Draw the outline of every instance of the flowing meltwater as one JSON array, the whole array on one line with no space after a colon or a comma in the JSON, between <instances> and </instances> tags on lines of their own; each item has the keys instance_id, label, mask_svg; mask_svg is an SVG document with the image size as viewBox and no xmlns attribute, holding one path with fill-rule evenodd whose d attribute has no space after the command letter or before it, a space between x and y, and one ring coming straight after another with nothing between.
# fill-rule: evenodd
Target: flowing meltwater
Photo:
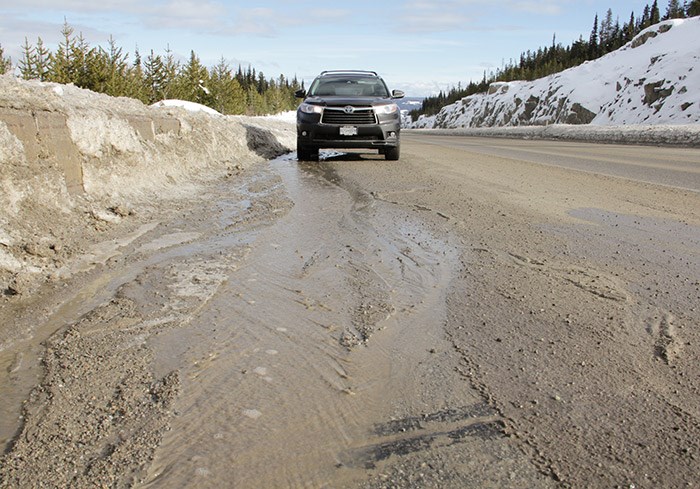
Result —
<instances>
[{"instance_id":1,"label":"flowing meltwater","mask_svg":"<svg viewBox=\"0 0 700 489\"><path fill-rule=\"evenodd\" d=\"M159 376L179 368L182 386L172 427L157 451L145 485L152 487L334 487L360 479L376 443L376 425L425 406L429 394L422 392L416 368L438 346L445 346L442 331L445 318L445 294L457 252L424 231L399 210L357 189L346 188L325 165L301 165L286 157L271 163L283 180L294 205L290 213L258 235L248 255L227 276L214 295L186 327L173 329L155 339Z\"/></svg>"}]
</instances>

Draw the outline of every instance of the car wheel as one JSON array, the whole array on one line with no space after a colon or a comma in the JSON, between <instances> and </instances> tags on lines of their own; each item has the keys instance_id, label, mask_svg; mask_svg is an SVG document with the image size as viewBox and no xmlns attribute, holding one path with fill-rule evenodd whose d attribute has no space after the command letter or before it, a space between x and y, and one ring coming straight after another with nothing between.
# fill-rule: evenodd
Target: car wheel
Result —
<instances>
[{"instance_id":1,"label":"car wheel","mask_svg":"<svg viewBox=\"0 0 700 489\"><path fill-rule=\"evenodd\" d=\"M391 161L395 161L399 160L400 156L400 146L398 145L394 147L387 147L384 152L385 156L385 159Z\"/></svg>"},{"instance_id":2,"label":"car wheel","mask_svg":"<svg viewBox=\"0 0 700 489\"><path fill-rule=\"evenodd\" d=\"M319 156L318 155L318 150L309 147L305 145L298 140L297 143L297 159L300 161L318 161Z\"/></svg>"}]
</instances>

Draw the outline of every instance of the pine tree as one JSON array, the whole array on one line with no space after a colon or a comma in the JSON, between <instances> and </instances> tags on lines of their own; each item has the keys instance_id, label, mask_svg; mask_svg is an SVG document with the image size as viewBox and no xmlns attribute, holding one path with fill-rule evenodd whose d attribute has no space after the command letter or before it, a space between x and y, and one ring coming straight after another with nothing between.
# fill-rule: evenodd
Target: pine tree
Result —
<instances>
[{"instance_id":1,"label":"pine tree","mask_svg":"<svg viewBox=\"0 0 700 489\"><path fill-rule=\"evenodd\" d=\"M642 16L640 20L640 24L638 30L639 31L645 29L651 25L650 14L650 8L648 4L644 6L644 8Z\"/></svg>"},{"instance_id":2,"label":"pine tree","mask_svg":"<svg viewBox=\"0 0 700 489\"><path fill-rule=\"evenodd\" d=\"M267 113L267 110L264 98L257 90L256 88L251 86L246 92L246 115L261 115Z\"/></svg>"},{"instance_id":3,"label":"pine tree","mask_svg":"<svg viewBox=\"0 0 700 489\"><path fill-rule=\"evenodd\" d=\"M223 114L241 114L245 113L246 105L246 98L243 90L224 58L222 57L217 65L211 69L210 78L210 88L211 92L212 108Z\"/></svg>"},{"instance_id":4,"label":"pine tree","mask_svg":"<svg viewBox=\"0 0 700 489\"><path fill-rule=\"evenodd\" d=\"M599 40L600 50L601 54L607 52L610 43L612 38L613 22L613 14L612 9L608 9L605 16L604 20L600 23Z\"/></svg>"},{"instance_id":5,"label":"pine tree","mask_svg":"<svg viewBox=\"0 0 700 489\"><path fill-rule=\"evenodd\" d=\"M134 54L134 60L133 64L126 74L127 82L125 96L137 99L144 103L149 103L149 92L147 89L143 70L142 59L137 45Z\"/></svg>"},{"instance_id":6,"label":"pine tree","mask_svg":"<svg viewBox=\"0 0 700 489\"><path fill-rule=\"evenodd\" d=\"M654 1L651 8L650 15L650 21L651 25L654 25L660 22L661 18L660 17L660 13L658 5L658 0L654 0Z\"/></svg>"},{"instance_id":7,"label":"pine tree","mask_svg":"<svg viewBox=\"0 0 700 489\"><path fill-rule=\"evenodd\" d=\"M588 60L597 59L599 50L598 47L598 15L596 14L593 27L590 35L589 42Z\"/></svg>"},{"instance_id":8,"label":"pine tree","mask_svg":"<svg viewBox=\"0 0 700 489\"><path fill-rule=\"evenodd\" d=\"M63 39L59 44L56 52L51 55L50 60L49 80L58 83L70 83L72 79L70 55L74 43L73 38L73 29L64 19L64 24L61 32Z\"/></svg>"},{"instance_id":9,"label":"pine tree","mask_svg":"<svg viewBox=\"0 0 700 489\"><path fill-rule=\"evenodd\" d=\"M700 0L690 0L686 8L686 15L689 17L697 16L700 15Z\"/></svg>"},{"instance_id":10,"label":"pine tree","mask_svg":"<svg viewBox=\"0 0 700 489\"><path fill-rule=\"evenodd\" d=\"M637 32L636 22L635 21L634 12L632 12L630 16L629 24L625 25L625 42L629 42L633 39Z\"/></svg>"},{"instance_id":11,"label":"pine tree","mask_svg":"<svg viewBox=\"0 0 700 489\"><path fill-rule=\"evenodd\" d=\"M35 65L37 77L40 81L44 81L48 79L50 71L50 51L45 46L41 37L38 37L35 52Z\"/></svg>"},{"instance_id":12,"label":"pine tree","mask_svg":"<svg viewBox=\"0 0 700 489\"><path fill-rule=\"evenodd\" d=\"M144 63L144 83L146 90L147 103L151 104L164 99L164 90L166 78L162 58L151 50Z\"/></svg>"},{"instance_id":13,"label":"pine tree","mask_svg":"<svg viewBox=\"0 0 700 489\"><path fill-rule=\"evenodd\" d=\"M665 14L664 16L664 20L678 18L682 18L686 15L680 4L679 0L670 0Z\"/></svg>"},{"instance_id":14,"label":"pine tree","mask_svg":"<svg viewBox=\"0 0 700 489\"><path fill-rule=\"evenodd\" d=\"M210 92L208 87L209 75L208 70L202 65L200 60L194 51L191 51L190 58L188 62L181 68L179 73L175 82L177 97L186 100L206 105L210 100Z\"/></svg>"},{"instance_id":15,"label":"pine tree","mask_svg":"<svg viewBox=\"0 0 700 489\"><path fill-rule=\"evenodd\" d=\"M0 43L0 75L8 73L12 70L12 62L10 58L5 56L4 51Z\"/></svg>"},{"instance_id":16,"label":"pine tree","mask_svg":"<svg viewBox=\"0 0 700 489\"><path fill-rule=\"evenodd\" d=\"M93 89L99 84L91 77L97 73L91 71L90 63L94 60L95 51L91 49L88 43L81 32L74 38L69 51L69 73L71 74L69 81L82 88Z\"/></svg>"},{"instance_id":17,"label":"pine tree","mask_svg":"<svg viewBox=\"0 0 700 489\"><path fill-rule=\"evenodd\" d=\"M117 46L114 39L111 35L108 41L109 51L101 51L106 61L106 73L107 77L105 82L104 93L114 96L123 96L127 94L128 90L127 86L129 82L128 77L128 54L123 54L122 48Z\"/></svg>"},{"instance_id":18,"label":"pine tree","mask_svg":"<svg viewBox=\"0 0 700 489\"><path fill-rule=\"evenodd\" d=\"M36 64L36 50L34 46L29 43L27 38L25 36L25 42L22 48L22 56L19 62L19 68L22 78L26 80L37 79L37 74L35 66Z\"/></svg>"},{"instance_id":19,"label":"pine tree","mask_svg":"<svg viewBox=\"0 0 700 489\"><path fill-rule=\"evenodd\" d=\"M165 77L163 89L163 97L166 99L177 98L174 92L176 80L180 66L179 62L175 60L174 54L167 44L163 67L164 75Z\"/></svg>"}]
</instances>

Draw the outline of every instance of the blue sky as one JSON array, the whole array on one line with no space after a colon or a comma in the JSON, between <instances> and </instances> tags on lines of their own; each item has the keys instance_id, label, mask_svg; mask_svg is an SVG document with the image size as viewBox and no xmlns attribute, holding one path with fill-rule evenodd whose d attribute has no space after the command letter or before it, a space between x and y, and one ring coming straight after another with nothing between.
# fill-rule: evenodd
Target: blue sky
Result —
<instances>
[{"instance_id":1,"label":"blue sky","mask_svg":"<svg viewBox=\"0 0 700 489\"><path fill-rule=\"evenodd\" d=\"M357 0L341 1L273 0L252 2L209 0L0 0L0 45L16 60L26 35L33 44L39 35L52 50L58 41L64 18L93 45L105 44L110 35L132 56L136 45L143 55L151 51L162 54L168 45L176 55L185 59L193 49L207 66L214 65L222 56L232 64L251 64L267 76L296 76L308 82L323 69L369 69L378 71L392 88L399 88L414 96L424 96L460 82L481 79L484 70L493 69L524 51L548 45L556 32L558 42L569 43L582 35L588 38L595 13L602 18L609 7L622 23L629 18L630 12L641 13L647 1L551 0L460 0L438 1L412 0ZM659 4L663 15L668 2L661 0Z\"/></svg>"}]
</instances>

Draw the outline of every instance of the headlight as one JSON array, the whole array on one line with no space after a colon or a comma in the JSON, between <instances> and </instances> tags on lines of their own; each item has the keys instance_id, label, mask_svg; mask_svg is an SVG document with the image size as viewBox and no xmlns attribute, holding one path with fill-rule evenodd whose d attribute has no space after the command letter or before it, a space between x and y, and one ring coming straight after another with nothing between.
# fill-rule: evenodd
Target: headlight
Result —
<instances>
[{"instance_id":1,"label":"headlight","mask_svg":"<svg viewBox=\"0 0 700 489\"><path fill-rule=\"evenodd\" d=\"M398 106L395 104L387 104L383 105L375 106L374 109L377 114L382 114L389 115L397 113L399 110Z\"/></svg>"},{"instance_id":2,"label":"headlight","mask_svg":"<svg viewBox=\"0 0 700 489\"><path fill-rule=\"evenodd\" d=\"M299 107L300 110L305 113L310 114L322 114L323 110L323 107L318 105L314 105L306 103L302 103Z\"/></svg>"}]
</instances>

